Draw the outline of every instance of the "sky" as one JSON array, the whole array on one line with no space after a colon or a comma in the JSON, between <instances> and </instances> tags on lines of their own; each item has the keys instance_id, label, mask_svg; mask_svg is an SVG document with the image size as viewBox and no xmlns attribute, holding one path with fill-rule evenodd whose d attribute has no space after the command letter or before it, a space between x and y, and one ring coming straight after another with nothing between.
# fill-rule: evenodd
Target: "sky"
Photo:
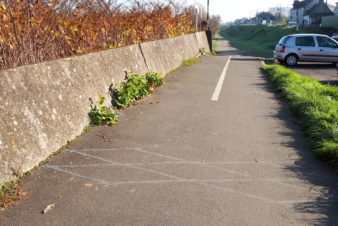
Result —
<instances>
[{"instance_id":1,"label":"sky","mask_svg":"<svg viewBox=\"0 0 338 226\"><path fill-rule=\"evenodd\" d=\"M223 22L229 22L240 18L247 17L251 16L251 17L255 16L257 11L267 11L268 8L273 7L280 7L278 6L287 7L292 7L294 0L210 0L210 15L221 15ZM188 3L192 4L196 1L206 6L207 4L207 0L188 0ZM328 4L336 5L335 2L338 2L338 0L328 0Z\"/></svg>"}]
</instances>

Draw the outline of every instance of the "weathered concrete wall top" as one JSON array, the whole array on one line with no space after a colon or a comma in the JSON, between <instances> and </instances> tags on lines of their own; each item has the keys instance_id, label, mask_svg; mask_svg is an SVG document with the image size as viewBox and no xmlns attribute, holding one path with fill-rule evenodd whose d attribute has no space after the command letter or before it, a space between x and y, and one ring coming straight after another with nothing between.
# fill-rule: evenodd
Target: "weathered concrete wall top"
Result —
<instances>
[{"instance_id":1,"label":"weathered concrete wall top","mask_svg":"<svg viewBox=\"0 0 338 226\"><path fill-rule=\"evenodd\" d=\"M204 49L203 48L208 52L210 52L209 43L208 45L208 40L207 40L205 32L197 32L199 33L195 33L198 45L199 50L200 49Z\"/></svg>"},{"instance_id":2,"label":"weathered concrete wall top","mask_svg":"<svg viewBox=\"0 0 338 226\"><path fill-rule=\"evenodd\" d=\"M172 70L176 68L181 64L183 60L199 55L199 49L197 41L195 34L190 34L183 37L185 38L179 37L157 41L142 43L141 46L143 52L150 71L159 72L163 74L167 74Z\"/></svg>"},{"instance_id":3,"label":"weathered concrete wall top","mask_svg":"<svg viewBox=\"0 0 338 226\"><path fill-rule=\"evenodd\" d=\"M57 150L68 141L80 134L89 121L88 115L90 106L89 98L96 99L96 95L100 94L108 97L108 91L111 84L124 81L126 71L138 73L145 73L151 71L166 73L178 66L182 60L198 55L199 46L196 37L202 34L193 34L175 38L136 45L69 58L21 67L0 72L0 184L13 178L18 174L29 170L45 159L52 153Z\"/></svg>"}]
</instances>

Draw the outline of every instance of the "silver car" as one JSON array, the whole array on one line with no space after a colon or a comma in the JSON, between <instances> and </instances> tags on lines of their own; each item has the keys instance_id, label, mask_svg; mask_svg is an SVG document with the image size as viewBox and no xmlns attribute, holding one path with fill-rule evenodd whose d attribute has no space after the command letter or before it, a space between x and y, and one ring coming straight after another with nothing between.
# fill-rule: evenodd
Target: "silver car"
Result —
<instances>
[{"instance_id":1,"label":"silver car","mask_svg":"<svg viewBox=\"0 0 338 226\"><path fill-rule=\"evenodd\" d=\"M299 62L323 62L338 63L338 42L331 38L325 35L317 34L295 34L283 37L276 46L273 53L274 59L280 62L289 66L295 66Z\"/></svg>"}]
</instances>

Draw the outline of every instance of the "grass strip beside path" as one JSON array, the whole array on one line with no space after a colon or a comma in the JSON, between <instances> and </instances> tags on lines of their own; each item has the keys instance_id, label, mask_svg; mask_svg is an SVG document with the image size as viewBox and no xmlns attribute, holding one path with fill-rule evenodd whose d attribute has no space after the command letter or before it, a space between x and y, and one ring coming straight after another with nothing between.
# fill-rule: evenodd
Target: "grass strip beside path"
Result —
<instances>
[{"instance_id":1,"label":"grass strip beside path","mask_svg":"<svg viewBox=\"0 0 338 226\"><path fill-rule=\"evenodd\" d=\"M194 58L190 58L186 60L182 61L181 66L191 66L199 62L199 57L192 57Z\"/></svg>"},{"instance_id":2,"label":"grass strip beside path","mask_svg":"<svg viewBox=\"0 0 338 226\"><path fill-rule=\"evenodd\" d=\"M275 46L278 42L283 36L292 34L301 33L316 33L325 34L326 32L323 28L311 27L302 28L297 32L295 26L271 25L267 26L263 25L232 25L230 26L224 26L221 28L219 33L225 38L230 41L230 44L238 49L248 51L252 53L266 55L272 55Z\"/></svg>"},{"instance_id":3,"label":"grass strip beside path","mask_svg":"<svg viewBox=\"0 0 338 226\"><path fill-rule=\"evenodd\" d=\"M304 133L309 137L311 146L318 157L336 165L338 164L338 87L327 85L323 85L314 79L303 76L291 70L279 65L269 65L261 67L262 68L269 80L288 102L291 110L295 114L304 130Z\"/></svg>"}]
</instances>

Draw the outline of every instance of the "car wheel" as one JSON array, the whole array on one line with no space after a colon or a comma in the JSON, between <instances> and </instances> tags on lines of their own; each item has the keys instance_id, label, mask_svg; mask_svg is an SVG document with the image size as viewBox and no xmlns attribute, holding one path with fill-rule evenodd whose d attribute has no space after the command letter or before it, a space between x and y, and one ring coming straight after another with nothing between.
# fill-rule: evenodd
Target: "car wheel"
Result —
<instances>
[{"instance_id":1,"label":"car wheel","mask_svg":"<svg viewBox=\"0 0 338 226\"><path fill-rule=\"evenodd\" d=\"M288 66L293 66L297 65L298 61L298 57L294 54L292 54L288 55L285 59L285 64Z\"/></svg>"}]
</instances>

